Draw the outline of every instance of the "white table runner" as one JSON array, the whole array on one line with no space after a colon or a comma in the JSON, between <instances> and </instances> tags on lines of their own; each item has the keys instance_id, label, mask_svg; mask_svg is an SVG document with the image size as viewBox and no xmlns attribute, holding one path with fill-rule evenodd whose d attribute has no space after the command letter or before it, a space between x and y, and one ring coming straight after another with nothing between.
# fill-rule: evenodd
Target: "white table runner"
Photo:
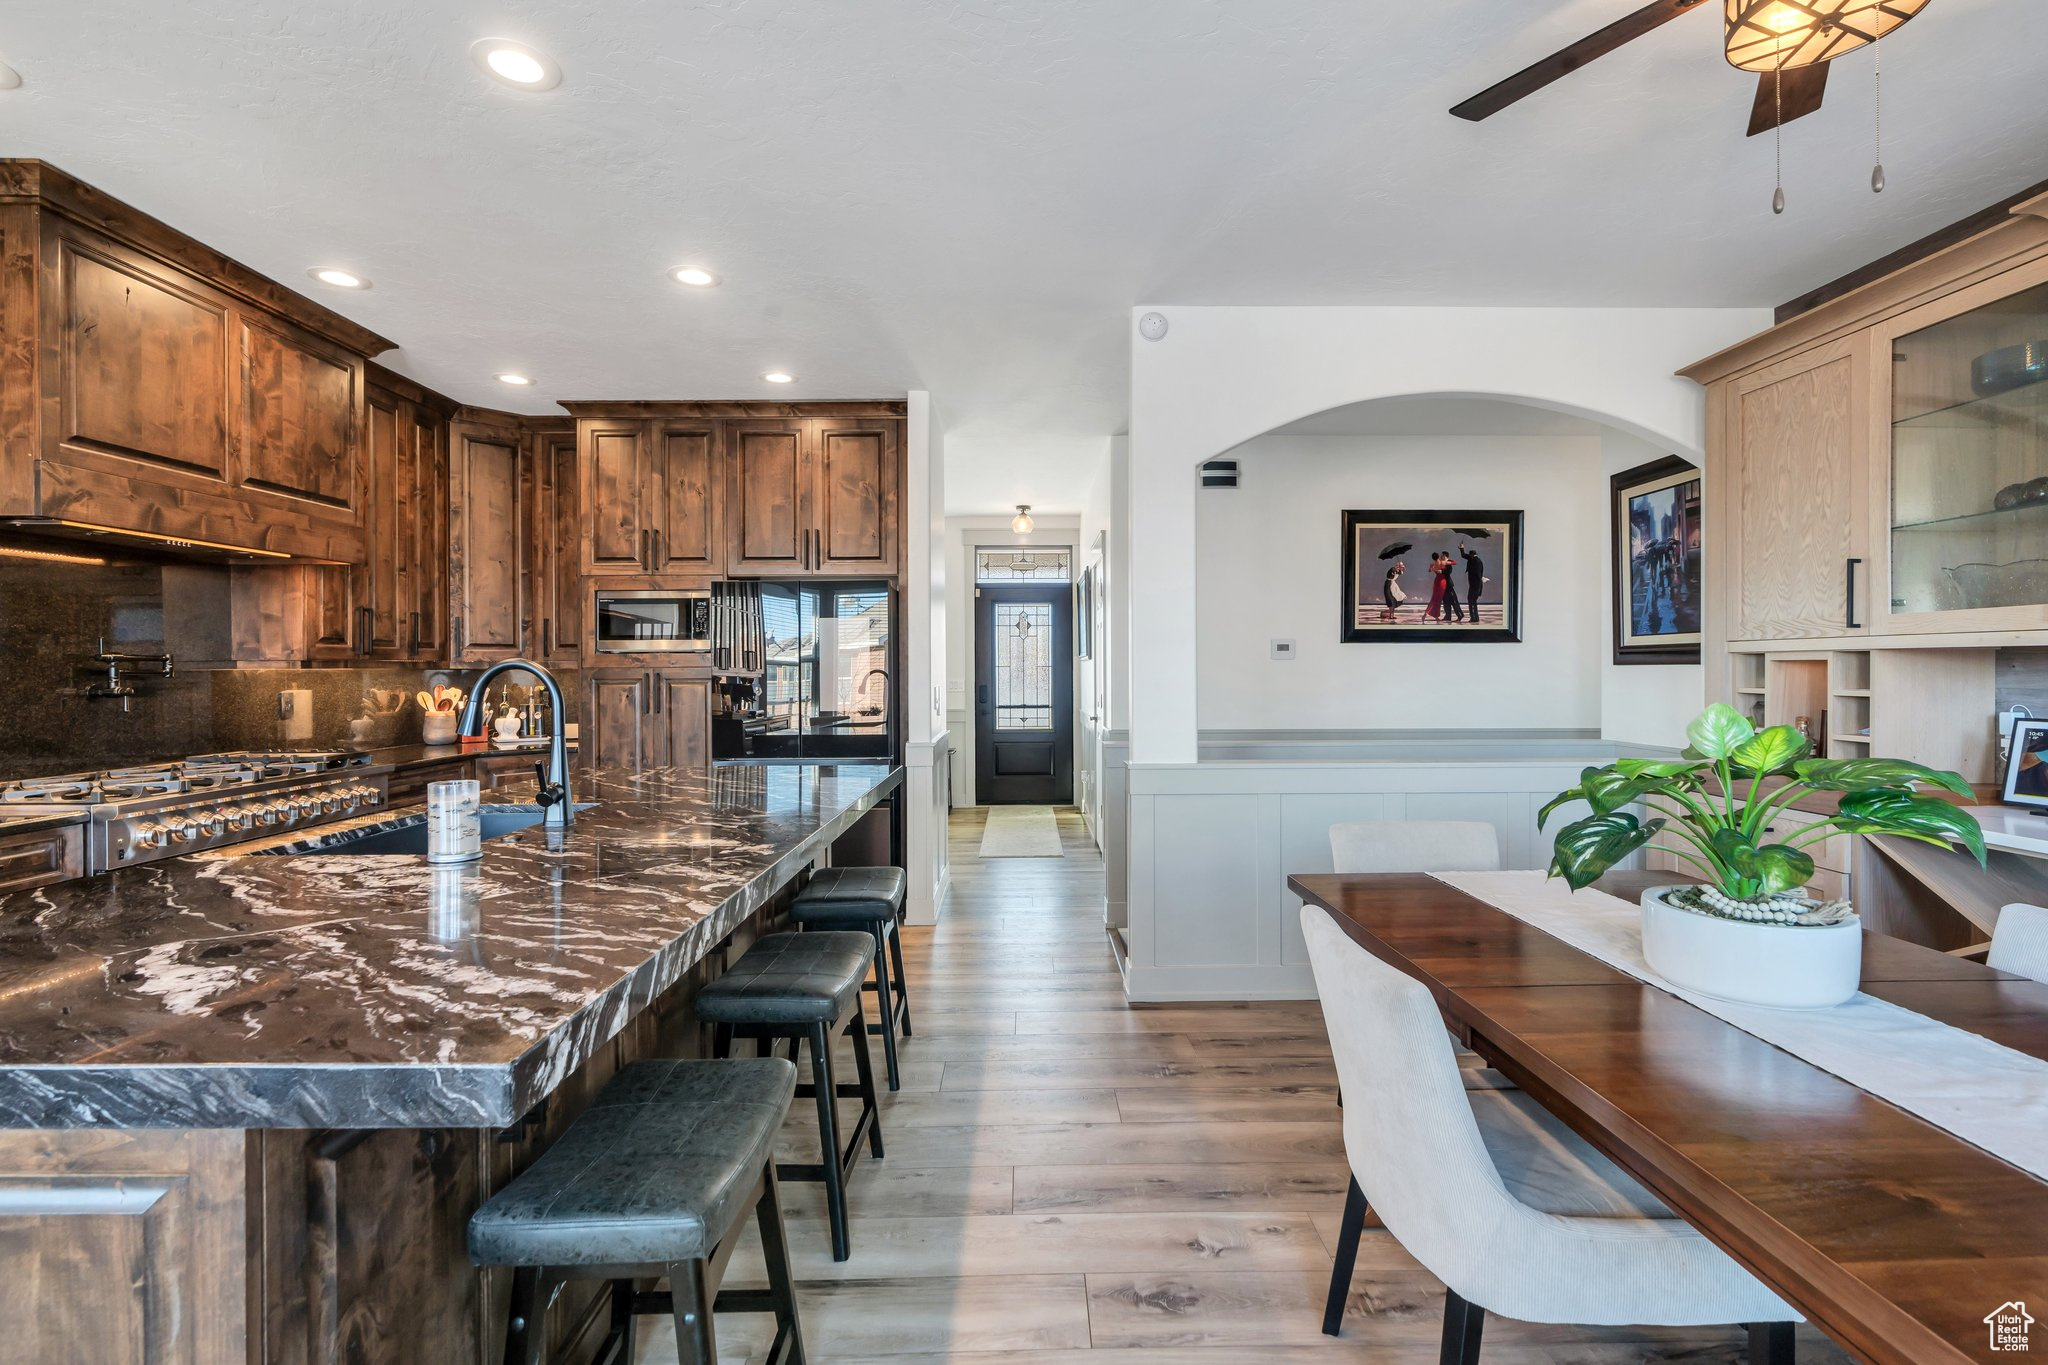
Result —
<instances>
[{"instance_id":1,"label":"white table runner","mask_svg":"<svg viewBox=\"0 0 2048 1365\"><path fill-rule=\"evenodd\" d=\"M1437 874L1438 879L1548 933L1623 972L1679 998L2039 1177L2048 1180L2048 1062L1863 993L1827 1010L1781 1010L1722 1001L1679 988L1654 973L1642 955L1639 905L1591 890L1572 893L1564 882L1525 872Z\"/></svg>"}]
</instances>

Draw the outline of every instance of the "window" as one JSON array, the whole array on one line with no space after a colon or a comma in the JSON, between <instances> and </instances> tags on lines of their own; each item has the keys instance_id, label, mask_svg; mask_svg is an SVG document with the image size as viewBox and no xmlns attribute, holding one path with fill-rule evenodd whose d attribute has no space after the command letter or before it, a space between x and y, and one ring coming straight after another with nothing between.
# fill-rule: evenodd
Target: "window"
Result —
<instances>
[{"instance_id":1,"label":"window","mask_svg":"<svg viewBox=\"0 0 2048 1365\"><path fill-rule=\"evenodd\" d=\"M997 731L1049 731L1053 729L1053 672L1052 607L1046 603L1004 603L994 605L994 724Z\"/></svg>"},{"instance_id":2,"label":"window","mask_svg":"<svg viewBox=\"0 0 2048 1365\"><path fill-rule=\"evenodd\" d=\"M1066 583L1072 580L1072 547L979 547L976 551L976 583L994 585L1021 583Z\"/></svg>"}]
</instances>

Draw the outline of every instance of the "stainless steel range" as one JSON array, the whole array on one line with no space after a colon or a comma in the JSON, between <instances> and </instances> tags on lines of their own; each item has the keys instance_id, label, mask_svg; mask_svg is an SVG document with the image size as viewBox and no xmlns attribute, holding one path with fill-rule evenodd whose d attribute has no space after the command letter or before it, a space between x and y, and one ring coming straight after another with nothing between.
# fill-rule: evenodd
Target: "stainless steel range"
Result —
<instances>
[{"instance_id":1,"label":"stainless steel range","mask_svg":"<svg viewBox=\"0 0 2048 1365\"><path fill-rule=\"evenodd\" d=\"M369 766L369 755L333 751L242 751L198 756L162 764L16 781L0 787L0 810L83 809L91 812L86 854L88 872L99 872L234 843L287 828L315 826L381 807L387 795L388 768Z\"/></svg>"}]
</instances>

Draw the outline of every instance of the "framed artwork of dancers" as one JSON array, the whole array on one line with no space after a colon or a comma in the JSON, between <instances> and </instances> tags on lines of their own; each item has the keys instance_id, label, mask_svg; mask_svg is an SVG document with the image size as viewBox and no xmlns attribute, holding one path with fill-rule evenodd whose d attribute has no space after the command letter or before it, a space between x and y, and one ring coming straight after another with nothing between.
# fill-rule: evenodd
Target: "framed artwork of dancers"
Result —
<instances>
[{"instance_id":1,"label":"framed artwork of dancers","mask_svg":"<svg viewBox=\"0 0 2048 1365\"><path fill-rule=\"evenodd\" d=\"M1343 516L1343 642L1447 642L1492 643L1521 641L1522 511L1427 510L1423 511L1345 510Z\"/></svg>"}]
</instances>

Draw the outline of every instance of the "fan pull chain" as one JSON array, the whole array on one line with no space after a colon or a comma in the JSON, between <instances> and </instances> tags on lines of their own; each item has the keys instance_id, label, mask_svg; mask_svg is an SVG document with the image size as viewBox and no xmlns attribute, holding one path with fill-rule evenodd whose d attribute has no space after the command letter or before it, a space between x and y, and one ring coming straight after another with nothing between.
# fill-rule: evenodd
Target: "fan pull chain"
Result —
<instances>
[{"instance_id":1,"label":"fan pull chain","mask_svg":"<svg viewBox=\"0 0 2048 1365\"><path fill-rule=\"evenodd\" d=\"M1776 110L1776 126L1774 131L1776 166L1776 186L1772 202L1772 210L1775 215L1782 215L1786 207L1786 198L1782 181L1783 104L1782 99L1782 63L1774 71Z\"/></svg>"},{"instance_id":2,"label":"fan pull chain","mask_svg":"<svg viewBox=\"0 0 2048 1365\"><path fill-rule=\"evenodd\" d=\"M1881 94L1881 63L1882 43L1881 39L1873 43L1875 60L1874 79L1874 167L1871 178L1871 189L1874 194L1881 194L1886 187L1886 177L1883 164L1882 143Z\"/></svg>"}]
</instances>

